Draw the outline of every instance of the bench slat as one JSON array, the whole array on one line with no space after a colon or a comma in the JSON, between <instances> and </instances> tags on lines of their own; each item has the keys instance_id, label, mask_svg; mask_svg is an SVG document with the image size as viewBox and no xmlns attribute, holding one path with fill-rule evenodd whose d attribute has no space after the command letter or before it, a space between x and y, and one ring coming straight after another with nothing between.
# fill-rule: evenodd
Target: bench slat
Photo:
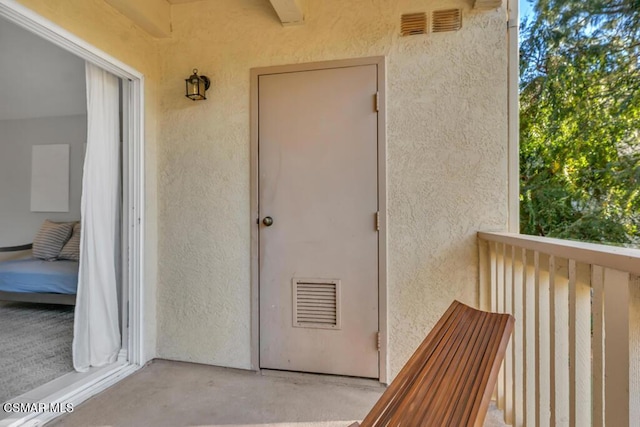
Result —
<instances>
[{"instance_id":1,"label":"bench slat","mask_svg":"<svg viewBox=\"0 0 640 427\"><path fill-rule=\"evenodd\" d=\"M468 378L473 376L465 369L470 366L467 362L471 356L471 351L479 333L478 327L482 325L482 318L473 313L469 313L471 318L463 324L458 324L457 327L468 330L469 334L465 335L459 344L466 353L462 353L454 360L452 360L450 365L445 373L447 377L447 387L442 387L438 388L438 393L431 393L438 396L439 405L430 407L428 412L426 412L419 418L413 419L417 424L426 422L431 425L445 425L447 421L451 418L452 412L447 410L448 403L453 402L452 396L456 396L455 392L461 390L459 386L461 382L464 382L464 377ZM442 370L436 362L432 369ZM462 358L466 354L466 359Z\"/></svg>"},{"instance_id":2,"label":"bench slat","mask_svg":"<svg viewBox=\"0 0 640 427\"><path fill-rule=\"evenodd\" d=\"M462 338L466 331L457 326L467 321L468 313L463 312L456 318L457 322L450 327L429 358L424 361L424 365L420 370L415 372L414 380L410 386L410 391L391 419L389 425L396 425L403 424L408 421L409 417L420 411L420 407L429 409L435 394L427 392L436 387L440 387L445 375L447 371L447 364L450 363L458 348ZM437 364L441 369L431 369L429 365L433 363Z\"/></svg>"},{"instance_id":3,"label":"bench slat","mask_svg":"<svg viewBox=\"0 0 640 427\"><path fill-rule=\"evenodd\" d=\"M444 421L453 419L461 400L448 398L449 395L457 396L461 396L465 390L474 379L472 372L476 371L481 359L480 354L483 343L486 343L485 339L489 336L488 330L490 326L490 317L483 312L473 327L469 329L473 335L471 339L471 344L464 349L464 353L460 354L454 362L454 366L458 366L452 376L448 389L440 393L438 397L439 403L443 407L443 411L432 411L433 414L440 412L442 417L433 420L441 425Z\"/></svg>"},{"instance_id":4,"label":"bench slat","mask_svg":"<svg viewBox=\"0 0 640 427\"><path fill-rule=\"evenodd\" d=\"M478 392L472 395L476 397L476 401L471 414L471 419L476 421L472 425L481 427L484 421L496 382L502 361L505 355L507 346L513 329L515 319L510 315L501 315L500 325L495 336L498 344L490 347L491 356L486 358L486 363L482 371L482 382L478 385L477 390Z\"/></svg>"},{"instance_id":5,"label":"bench slat","mask_svg":"<svg viewBox=\"0 0 640 427\"><path fill-rule=\"evenodd\" d=\"M378 426L418 426L422 425L453 426L482 426L514 323L513 316L502 314L483 312L454 301L424 340L360 425L367 427Z\"/></svg>"},{"instance_id":6,"label":"bench slat","mask_svg":"<svg viewBox=\"0 0 640 427\"><path fill-rule=\"evenodd\" d=\"M450 357L444 361L429 361L437 367L437 369L430 369L438 373L440 380L435 386L442 391L437 394L433 393L429 393L430 389L423 390L423 395L428 394L430 398L425 398L420 410L415 412L411 419L412 423L419 423L424 420L431 420L431 425L441 425L445 418L445 412L448 401L452 400L447 396L450 396L455 388L457 379L458 381L464 372L458 368L465 354L470 347L462 345L469 340L475 340L475 328L466 326L472 324L471 313L466 313L466 319L462 320L457 324L456 329L464 333L458 337L454 343L448 344L455 348L455 353L450 352Z\"/></svg>"},{"instance_id":7,"label":"bench slat","mask_svg":"<svg viewBox=\"0 0 640 427\"><path fill-rule=\"evenodd\" d=\"M482 329L479 333L479 338L473 349L473 354L478 355L467 362L471 365L465 367L467 371L471 373L467 377L460 385L460 388L456 390L456 395L461 397L452 401L453 407L451 411L452 414L450 418L449 425L455 426L463 424L463 415L470 413L470 407L473 403L471 396L478 391L474 389L474 384L477 380L477 373L482 371L483 356L487 353L482 354L484 349L491 345L491 341L495 336L494 332L496 324L495 318L491 318L487 312L483 316L485 321Z\"/></svg>"},{"instance_id":8,"label":"bench slat","mask_svg":"<svg viewBox=\"0 0 640 427\"><path fill-rule=\"evenodd\" d=\"M362 422L361 426L386 425L404 396L409 390L410 385L413 379L414 372L423 368L424 364L433 352L435 346L443 337L447 329L447 324L452 316L454 318L463 311L462 307L458 306L452 304L436 324L430 333L421 344L398 374L397 376Z\"/></svg>"}]
</instances>

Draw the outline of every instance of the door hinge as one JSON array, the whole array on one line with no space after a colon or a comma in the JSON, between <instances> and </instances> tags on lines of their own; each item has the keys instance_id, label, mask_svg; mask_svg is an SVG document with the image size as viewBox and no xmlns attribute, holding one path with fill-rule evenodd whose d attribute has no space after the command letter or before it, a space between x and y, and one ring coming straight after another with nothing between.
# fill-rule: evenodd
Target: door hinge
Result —
<instances>
[{"instance_id":1,"label":"door hinge","mask_svg":"<svg viewBox=\"0 0 640 427\"><path fill-rule=\"evenodd\" d=\"M375 112L379 112L379 92L376 92L374 96L374 106Z\"/></svg>"},{"instance_id":2,"label":"door hinge","mask_svg":"<svg viewBox=\"0 0 640 427\"><path fill-rule=\"evenodd\" d=\"M380 351L381 349L381 333L379 331L377 332L376 347L377 351Z\"/></svg>"},{"instance_id":3,"label":"door hinge","mask_svg":"<svg viewBox=\"0 0 640 427\"><path fill-rule=\"evenodd\" d=\"M380 229L380 213L378 210L375 214L375 227L376 231L379 231Z\"/></svg>"}]
</instances>

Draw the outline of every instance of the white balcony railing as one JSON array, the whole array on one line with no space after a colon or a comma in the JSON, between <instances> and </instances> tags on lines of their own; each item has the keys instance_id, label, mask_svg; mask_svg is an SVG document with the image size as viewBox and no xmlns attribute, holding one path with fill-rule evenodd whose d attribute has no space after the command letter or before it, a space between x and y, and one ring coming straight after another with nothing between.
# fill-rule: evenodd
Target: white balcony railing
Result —
<instances>
[{"instance_id":1,"label":"white balcony railing","mask_svg":"<svg viewBox=\"0 0 640 427\"><path fill-rule=\"evenodd\" d=\"M507 233L479 232L480 304L483 309L514 314L516 324L499 379L496 394L498 407L504 411L505 422L517 426L605 426L616 427L640 425L640 250Z\"/></svg>"}]
</instances>

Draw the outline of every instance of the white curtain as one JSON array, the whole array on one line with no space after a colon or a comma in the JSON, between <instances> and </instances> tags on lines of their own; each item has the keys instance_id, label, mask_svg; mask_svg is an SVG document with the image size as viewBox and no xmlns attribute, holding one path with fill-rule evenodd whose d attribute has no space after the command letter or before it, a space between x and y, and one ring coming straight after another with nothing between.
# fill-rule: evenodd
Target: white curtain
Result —
<instances>
[{"instance_id":1,"label":"white curtain","mask_svg":"<svg viewBox=\"0 0 640 427\"><path fill-rule=\"evenodd\" d=\"M120 349L120 337L118 317L117 282L116 270L117 260L116 235L119 231L118 222L119 188L119 97L118 78L91 64L86 63L87 121L87 143L83 175L83 185L81 205L82 230L81 235L79 272L74 324L73 357L74 368L79 372L114 362Z\"/></svg>"}]
</instances>

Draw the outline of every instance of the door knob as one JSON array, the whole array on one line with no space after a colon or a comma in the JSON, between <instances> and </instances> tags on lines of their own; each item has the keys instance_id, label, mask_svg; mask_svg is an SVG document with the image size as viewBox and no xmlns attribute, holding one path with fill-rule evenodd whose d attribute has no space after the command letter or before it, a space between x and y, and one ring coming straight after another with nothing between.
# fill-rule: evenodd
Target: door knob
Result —
<instances>
[{"instance_id":1,"label":"door knob","mask_svg":"<svg viewBox=\"0 0 640 427\"><path fill-rule=\"evenodd\" d=\"M266 226L271 226L273 223L273 219L269 216L268 216L263 219L263 224Z\"/></svg>"}]
</instances>

